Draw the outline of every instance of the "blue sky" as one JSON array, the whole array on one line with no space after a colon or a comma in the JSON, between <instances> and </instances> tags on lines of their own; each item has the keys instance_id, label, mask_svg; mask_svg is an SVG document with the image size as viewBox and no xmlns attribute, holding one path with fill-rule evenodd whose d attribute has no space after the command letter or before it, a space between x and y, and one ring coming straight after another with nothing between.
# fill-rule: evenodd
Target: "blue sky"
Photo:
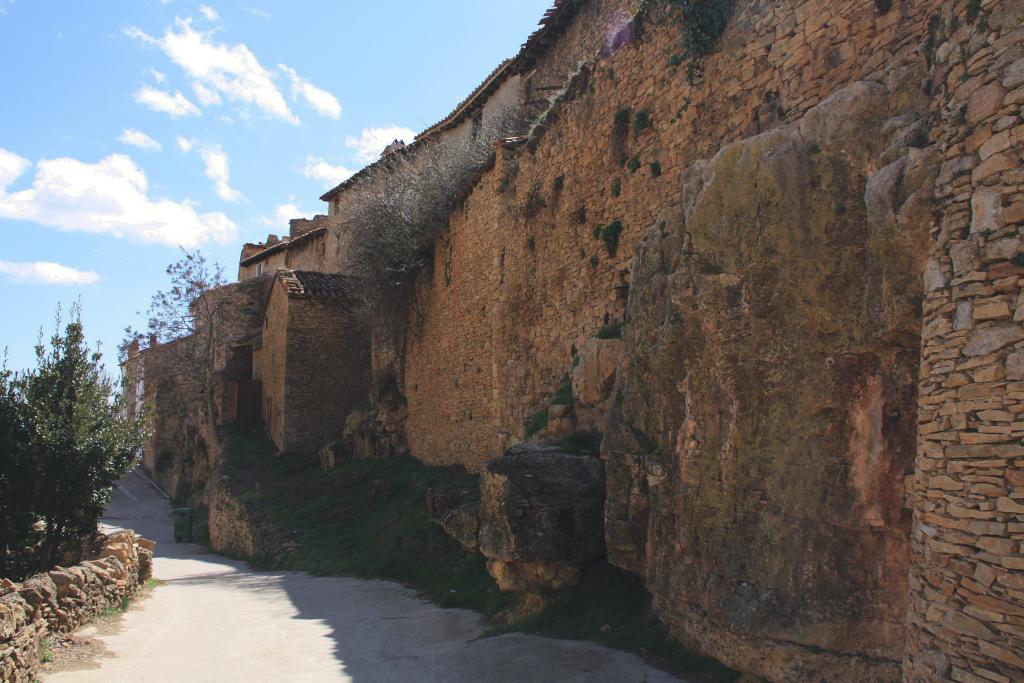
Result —
<instances>
[{"instance_id":1,"label":"blue sky","mask_svg":"<svg viewBox=\"0 0 1024 683\"><path fill-rule=\"evenodd\" d=\"M514 55L552 0L517 0L498 4L472 0L361 2L342 0L318 2L139 0L71 2L0 0L0 292L7 312L0 336L11 369L30 367L40 326L49 334L57 306L81 299L87 336L101 342L110 367L125 324L138 324L152 293L166 285L165 266L179 257L178 245L200 248L234 276L241 243L287 232L287 218L326 212L318 195L373 159L391 138L420 131L443 117L504 58Z\"/></svg>"}]
</instances>

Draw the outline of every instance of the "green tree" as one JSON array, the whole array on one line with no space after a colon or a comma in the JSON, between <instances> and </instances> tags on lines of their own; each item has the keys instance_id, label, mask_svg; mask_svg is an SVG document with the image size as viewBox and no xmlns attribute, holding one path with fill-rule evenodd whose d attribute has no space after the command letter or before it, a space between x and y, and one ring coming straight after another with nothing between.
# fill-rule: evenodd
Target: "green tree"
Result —
<instances>
[{"instance_id":1,"label":"green tree","mask_svg":"<svg viewBox=\"0 0 1024 683\"><path fill-rule=\"evenodd\" d=\"M4 366L0 368L0 576L22 576L31 566L25 550L34 546L39 539L33 527L37 519L34 513L35 485L37 479L36 462L31 456L29 446L31 433L27 408L17 390L14 374Z\"/></svg>"},{"instance_id":2,"label":"green tree","mask_svg":"<svg viewBox=\"0 0 1024 683\"><path fill-rule=\"evenodd\" d=\"M37 367L17 377L14 390L24 405L30 432L26 450L33 462L34 513L45 522L44 547L47 564L54 562L63 546L93 532L116 483L134 464L144 436L142 418L127 418L123 397L104 370L99 351L90 350L86 344L78 307L62 331L59 312L56 331L47 346L41 340L36 349Z\"/></svg>"}]
</instances>

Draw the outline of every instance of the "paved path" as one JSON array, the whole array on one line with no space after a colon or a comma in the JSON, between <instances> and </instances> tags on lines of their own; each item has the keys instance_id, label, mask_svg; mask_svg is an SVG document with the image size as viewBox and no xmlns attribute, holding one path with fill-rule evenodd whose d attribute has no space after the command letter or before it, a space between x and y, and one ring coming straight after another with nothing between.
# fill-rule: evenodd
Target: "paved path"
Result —
<instances>
[{"instance_id":1,"label":"paved path","mask_svg":"<svg viewBox=\"0 0 1024 683\"><path fill-rule=\"evenodd\" d=\"M395 583L360 579L315 577L295 572L256 572L244 564L212 554L197 545L173 543L168 503L138 476L128 475L115 493L104 522L131 528L157 541L154 575L163 583L126 612L116 632L105 636L88 626L78 633L101 640L113 655L98 660L99 668L46 675L45 683L128 682L318 682L353 681L360 683L391 681L486 682L596 681L668 683L677 680L648 666L634 656L590 644L514 634L476 640L485 628L475 612L441 608L417 598L414 592Z\"/></svg>"}]
</instances>

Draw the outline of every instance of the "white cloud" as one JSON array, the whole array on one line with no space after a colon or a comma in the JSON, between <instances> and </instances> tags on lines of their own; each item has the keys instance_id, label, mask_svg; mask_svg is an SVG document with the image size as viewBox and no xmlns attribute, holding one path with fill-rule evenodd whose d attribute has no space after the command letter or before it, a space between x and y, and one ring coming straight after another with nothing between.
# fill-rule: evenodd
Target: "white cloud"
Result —
<instances>
[{"instance_id":1,"label":"white cloud","mask_svg":"<svg viewBox=\"0 0 1024 683\"><path fill-rule=\"evenodd\" d=\"M29 160L0 147L0 192L20 176L32 165Z\"/></svg>"},{"instance_id":2,"label":"white cloud","mask_svg":"<svg viewBox=\"0 0 1024 683\"><path fill-rule=\"evenodd\" d=\"M348 169L343 166L331 164L323 158L312 155L308 155L304 166L303 173L306 178L319 181L327 188L333 187L353 175L354 171Z\"/></svg>"},{"instance_id":3,"label":"white cloud","mask_svg":"<svg viewBox=\"0 0 1024 683\"><path fill-rule=\"evenodd\" d=\"M190 18L176 19L174 27L168 27L161 38L155 39L134 27L126 30L125 34L144 42L157 44L171 60L183 69L189 77L232 101L254 105L267 115L297 125L299 120L289 107L284 97L277 87L270 72L266 70L248 47L243 42L232 46L222 43L215 43L210 33L194 29Z\"/></svg>"},{"instance_id":4,"label":"white cloud","mask_svg":"<svg viewBox=\"0 0 1024 683\"><path fill-rule=\"evenodd\" d=\"M144 84L134 95L135 101L155 111L166 113L174 118L185 116L201 116L201 111L178 90L173 95L169 92L157 89Z\"/></svg>"},{"instance_id":5,"label":"white cloud","mask_svg":"<svg viewBox=\"0 0 1024 683\"><path fill-rule=\"evenodd\" d=\"M200 103L204 106L220 105L222 101L220 95L216 92L208 88L199 81L194 81L192 84L194 91Z\"/></svg>"},{"instance_id":6,"label":"white cloud","mask_svg":"<svg viewBox=\"0 0 1024 683\"><path fill-rule=\"evenodd\" d=\"M346 146L355 150L357 159L361 162L367 163L377 160L387 146L397 139L410 143L415 136L415 132L408 128L392 125L391 126L364 128L359 138L348 136L345 142Z\"/></svg>"},{"instance_id":7,"label":"white cloud","mask_svg":"<svg viewBox=\"0 0 1024 683\"><path fill-rule=\"evenodd\" d=\"M148 179L128 155L112 154L93 164L70 158L43 159L38 162L31 187L10 193L6 189L32 165L28 160L0 147L0 218L30 221L68 231L81 231L129 238L137 241L194 247L210 241L229 242L236 238L237 228L227 216L220 212L199 213L195 204L187 199L179 202L149 197Z\"/></svg>"},{"instance_id":8,"label":"white cloud","mask_svg":"<svg viewBox=\"0 0 1024 683\"><path fill-rule=\"evenodd\" d=\"M201 155L205 166L204 175L214 181L216 193L221 199L232 202L239 201L242 197L241 193L230 186L230 165L227 153L218 145L212 145L203 148Z\"/></svg>"},{"instance_id":9,"label":"white cloud","mask_svg":"<svg viewBox=\"0 0 1024 683\"><path fill-rule=\"evenodd\" d=\"M17 283L38 284L73 285L93 285L101 279L97 272L80 270L54 262L42 261L20 262L13 262L0 260L0 273L6 274L9 280Z\"/></svg>"},{"instance_id":10,"label":"white cloud","mask_svg":"<svg viewBox=\"0 0 1024 683\"><path fill-rule=\"evenodd\" d=\"M299 76L295 70L283 64L279 64L279 68L289 77L292 87L292 96L293 100L300 97L303 99L321 115L336 120L340 118L342 111L341 105L337 98L329 92L312 84Z\"/></svg>"},{"instance_id":11,"label":"white cloud","mask_svg":"<svg viewBox=\"0 0 1024 683\"><path fill-rule=\"evenodd\" d=\"M151 68L147 71L153 79L157 84L162 84L166 79L166 75L155 69Z\"/></svg>"},{"instance_id":12,"label":"white cloud","mask_svg":"<svg viewBox=\"0 0 1024 683\"><path fill-rule=\"evenodd\" d=\"M155 38L147 33L137 26L133 25L122 29L122 34L131 39L139 41L143 43L152 45L158 42Z\"/></svg>"},{"instance_id":13,"label":"white cloud","mask_svg":"<svg viewBox=\"0 0 1024 683\"><path fill-rule=\"evenodd\" d=\"M248 7L247 6L246 11L253 15L257 17L265 20L269 20L272 16L270 12L266 10L258 8Z\"/></svg>"},{"instance_id":14,"label":"white cloud","mask_svg":"<svg viewBox=\"0 0 1024 683\"><path fill-rule=\"evenodd\" d=\"M148 150L161 151L162 147L160 143L145 133L136 129L126 128L117 139L124 144L139 147L137 148Z\"/></svg>"},{"instance_id":15,"label":"white cloud","mask_svg":"<svg viewBox=\"0 0 1024 683\"><path fill-rule=\"evenodd\" d=\"M298 207L294 202L294 197L291 202L276 206L273 216L264 216L259 219L261 223L271 228L288 227L291 219L309 216L311 214Z\"/></svg>"},{"instance_id":16,"label":"white cloud","mask_svg":"<svg viewBox=\"0 0 1024 683\"><path fill-rule=\"evenodd\" d=\"M188 138L181 136L176 136L176 144L179 150L183 153L188 153L193 147L195 143L194 141Z\"/></svg>"},{"instance_id":17,"label":"white cloud","mask_svg":"<svg viewBox=\"0 0 1024 683\"><path fill-rule=\"evenodd\" d=\"M207 5L200 5L198 10L208 22L217 22L220 18L218 12L213 8Z\"/></svg>"}]
</instances>

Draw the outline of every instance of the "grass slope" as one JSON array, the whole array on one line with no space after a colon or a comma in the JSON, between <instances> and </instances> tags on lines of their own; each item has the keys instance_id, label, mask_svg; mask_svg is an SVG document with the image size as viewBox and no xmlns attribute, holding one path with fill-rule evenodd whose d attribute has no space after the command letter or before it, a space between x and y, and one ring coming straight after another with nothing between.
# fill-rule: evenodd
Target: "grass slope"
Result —
<instances>
[{"instance_id":1,"label":"grass slope","mask_svg":"<svg viewBox=\"0 0 1024 683\"><path fill-rule=\"evenodd\" d=\"M477 477L459 467L431 468L412 458L343 462L327 473L321 471L316 457L307 455L277 456L272 444L260 435L231 430L226 441L224 471L235 494L251 508L287 530L298 547L282 561L281 567L314 573L392 579L414 587L441 606L472 608L490 618L511 604L511 597L498 591L480 553L469 553L431 522L426 511L426 490L436 485L476 485ZM558 594L545 612L515 624L496 626L490 633L524 632L560 638L588 640L641 655L655 665L693 681L734 681L739 675L713 660L695 655L671 638L666 626L655 618L648 593L634 576L600 561L585 568L579 585Z\"/></svg>"}]
</instances>

